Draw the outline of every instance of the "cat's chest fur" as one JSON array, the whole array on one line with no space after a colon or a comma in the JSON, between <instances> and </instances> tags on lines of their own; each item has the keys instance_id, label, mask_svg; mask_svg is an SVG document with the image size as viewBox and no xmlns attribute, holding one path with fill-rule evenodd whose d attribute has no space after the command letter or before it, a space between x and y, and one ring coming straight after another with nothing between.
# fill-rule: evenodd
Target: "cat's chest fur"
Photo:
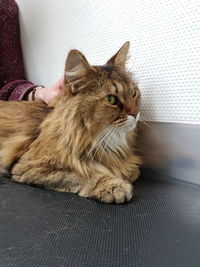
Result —
<instances>
[{"instance_id":1,"label":"cat's chest fur","mask_svg":"<svg viewBox=\"0 0 200 267\"><path fill-rule=\"evenodd\" d=\"M126 133L122 131L117 133L116 133L111 136L105 141L103 141L102 146L109 154L110 151L110 154L115 153L115 154L119 152L123 149L127 150L128 149L128 145L126 135Z\"/></svg>"}]
</instances>

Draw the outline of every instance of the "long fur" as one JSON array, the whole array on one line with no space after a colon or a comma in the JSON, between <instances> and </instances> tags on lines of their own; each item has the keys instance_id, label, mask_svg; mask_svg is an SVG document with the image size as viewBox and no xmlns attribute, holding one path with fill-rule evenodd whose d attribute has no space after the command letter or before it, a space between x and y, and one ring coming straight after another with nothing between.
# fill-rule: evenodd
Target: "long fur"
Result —
<instances>
[{"instance_id":1,"label":"long fur","mask_svg":"<svg viewBox=\"0 0 200 267\"><path fill-rule=\"evenodd\" d=\"M65 90L47 106L43 103L27 102L6 102L0 101L0 166L11 172L12 178L16 182L42 185L49 189L67 192L73 192L85 197L94 197L103 202L112 202L121 203L132 199L132 187L131 183L137 179L139 175L140 158L135 154L135 134L134 130L129 131L125 130L128 126L127 119L129 113L138 110L140 96L139 91L132 77L123 68L125 64L119 60L125 60L126 56L119 53L127 53L129 49L125 46L107 63L112 67L112 74L104 68L96 66L90 66L85 57L77 50L71 51L66 62L65 73ZM124 109L111 106L103 100L107 94L113 94L113 90L118 91L120 99L124 104ZM134 89L137 93L134 100L131 94Z\"/></svg>"}]
</instances>

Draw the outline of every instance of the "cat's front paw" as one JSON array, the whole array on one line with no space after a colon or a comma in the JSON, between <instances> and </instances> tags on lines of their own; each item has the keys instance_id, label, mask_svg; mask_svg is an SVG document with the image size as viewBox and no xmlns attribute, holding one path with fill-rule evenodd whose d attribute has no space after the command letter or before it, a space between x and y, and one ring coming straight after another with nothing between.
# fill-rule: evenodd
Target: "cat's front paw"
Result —
<instances>
[{"instance_id":1,"label":"cat's front paw","mask_svg":"<svg viewBox=\"0 0 200 267\"><path fill-rule=\"evenodd\" d=\"M97 185L97 186L92 193L92 197L94 197L98 199L100 201L106 203L110 203L114 202L120 204L118 203L123 203L127 201L130 201L133 195L133 186L127 181L126 181L119 179L111 180L105 180L101 182L101 180Z\"/></svg>"}]
</instances>

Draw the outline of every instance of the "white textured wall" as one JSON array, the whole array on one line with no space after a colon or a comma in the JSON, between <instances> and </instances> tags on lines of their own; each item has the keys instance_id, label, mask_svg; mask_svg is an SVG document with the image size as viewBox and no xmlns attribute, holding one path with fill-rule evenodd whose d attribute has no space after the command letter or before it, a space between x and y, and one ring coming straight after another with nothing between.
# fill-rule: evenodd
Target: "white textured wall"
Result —
<instances>
[{"instance_id":1,"label":"white textured wall","mask_svg":"<svg viewBox=\"0 0 200 267\"><path fill-rule=\"evenodd\" d=\"M200 0L126 0L67 0L17 0L20 8L20 16L24 57L28 78L34 82L45 85L49 85L53 83L62 75L65 59L69 50L74 48L82 50L92 64L102 64L119 49L126 40L131 40L131 58L128 67L134 72L141 89L143 98L142 108L145 119L156 121L191 123L200 123L200 14Z\"/></svg>"}]
</instances>

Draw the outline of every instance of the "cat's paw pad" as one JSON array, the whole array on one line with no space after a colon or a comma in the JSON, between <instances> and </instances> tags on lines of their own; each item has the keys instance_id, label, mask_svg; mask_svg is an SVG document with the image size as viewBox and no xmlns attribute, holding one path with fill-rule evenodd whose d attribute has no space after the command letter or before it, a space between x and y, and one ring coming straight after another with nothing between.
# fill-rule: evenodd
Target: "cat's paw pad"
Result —
<instances>
[{"instance_id":1,"label":"cat's paw pad","mask_svg":"<svg viewBox=\"0 0 200 267\"><path fill-rule=\"evenodd\" d=\"M110 203L114 202L120 204L118 203L123 203L127 201L130 201L133 195L133 187L129 182L122 180L119 180L115 181L110 181L103 186L102 184L101 187L96 189L96 195L95 197L100 201L106 203Z\"/></svg>"}]
</instances>

